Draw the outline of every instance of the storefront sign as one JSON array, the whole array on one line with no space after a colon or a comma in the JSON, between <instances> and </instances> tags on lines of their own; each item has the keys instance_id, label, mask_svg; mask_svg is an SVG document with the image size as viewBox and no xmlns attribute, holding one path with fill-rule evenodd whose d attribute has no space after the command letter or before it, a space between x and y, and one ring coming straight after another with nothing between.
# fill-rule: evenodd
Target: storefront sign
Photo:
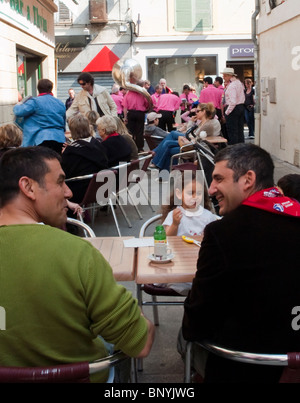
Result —
<instances>
[{"instance_id":1,"label":"storefront sign","mask_svg":"<svg viewBox=\"0 0 300 403\"><path fill-rule=\"evenodd\" d=\"M41 34L45 34L54 33L53 24L51 17L53 20L53 13L57 11L56 5L47 0L0 0L1 8L1 16L11 24L28 30L32 29L33 26L37 28ZM50 29L48 28L50 23ZM34 32L30 31L30 32L34 34Z\"/></svg>"},{"instance_id":2,"label":"storefront sign","mask_svg":"<svg viewBox=\"0 0 300 403\"><path fill-rule=\"evenodd\" d=\"M247 44L243 45L231 45L230 48L230 57L233 58L248 57L253 58L254 56L254 45L252 44Z\"/></svg>"}]
</instances>

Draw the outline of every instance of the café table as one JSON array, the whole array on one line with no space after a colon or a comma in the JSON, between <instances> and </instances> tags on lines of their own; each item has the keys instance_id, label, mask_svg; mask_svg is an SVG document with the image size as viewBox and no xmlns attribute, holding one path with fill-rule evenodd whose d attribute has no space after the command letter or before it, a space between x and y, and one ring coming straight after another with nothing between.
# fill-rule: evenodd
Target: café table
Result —
<instances>
[{"instance_id":1,"label":"caf\u00e9 table","mask_svg":"<svg viewBox=\"0 0 300 403\"><path fill-rule=\"evenodd\" d=\"M136 248L126 248L124 245L124 240L134 238L132 237L95 237L93 238L84 238L88 241L93 244L94 247L99 250L102 255L108 262L112 268L114 277L115 277L116 281L133 281L135 278L135 260Z\"/></svg>"},{"instance_id":2,"label":"caf\u00e9 table","mask_svg":"<svg viewBox=\"0 0 300 403\"><path fill-rule=\"evenodd\" d=\"M139 247L137 252L136 273L135 280L137 284L167 283L186 282L191 282L195 275L197 262L199 251L199 246L185 242L181 236L168 236L168 248L171 248L174 255L171 261L164 263L159 263L151 261L149 257L153 252L153 246ZM201 236L193 236L194 240L201 241L203 237Z\"/></svg>"}]
</instances>

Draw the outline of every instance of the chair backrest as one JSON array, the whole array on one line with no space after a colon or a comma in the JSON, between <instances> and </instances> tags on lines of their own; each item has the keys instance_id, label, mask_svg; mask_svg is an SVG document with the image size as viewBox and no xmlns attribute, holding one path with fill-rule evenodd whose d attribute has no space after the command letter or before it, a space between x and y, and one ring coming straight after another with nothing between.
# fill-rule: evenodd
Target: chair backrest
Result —
<instances>
[{"instance_id":1,"label":"chair backrest","mask_svg":"<svg viewBox=\"0 0 300 403\"><path fill-rule=\"evenodd\" d=\"M202 342L200 343L196 343L208 351L212 353L222 357L233 361L242 362L248 364L263 365L276 366L280 366L284 367L279 383L300 383L300 353L296 352L283 354L270 354L252 353L240 351L229 349L213 344L209 342Z\"/></svg>"},{"instance_id":2,"label":"chair backrest","mask_svg":"<svg viewBox=\"0 0 300 403\"><path fill-rule=\"evenodd\" d=\"M144 137L150 150L152 150L156 148L161 142L163 139L163 137L157 136L153 136L149 133L145 132L144 135Z\"/></svg>"},{"instance_id":3,"label":"chair backrest","mask_svg":"<svg viewBox=\"0 0 300 403\"><path fill-rule=\"evenodd\" d=\"M109 368L128 358L123 352L118 351L110 356L100 359L92 363L84 362L53 366L45 367L0 367L0 383L85 383L90 382L90 375L94 374Z\"/></svg>"},{"instance_id":4,"label":"chair backrest","mask_svg":"<svg viewBox=\"0 0 300 403\"><path fill-rule=\"evenodd\" d=\"M139 238L140 238L144 237L146 230L151 224L160 219L161 219L162 215L163 214L159 214L154 216L149 219L141 226L139 234Z\"/></svg>"},{"instance_id":5,"label":"chair backrest","mask_svg":"<svg viewBox=\"0 0 300 403\"><path fill-rule=\"evenodd\" d=\"M94 232L88 225L83 222L79 220L68 217L67 219L67 223L68 223L75 226L80 228L83 230L85 238L86 237L96 237L95 233Z\"/></svg>"}]
</instances>

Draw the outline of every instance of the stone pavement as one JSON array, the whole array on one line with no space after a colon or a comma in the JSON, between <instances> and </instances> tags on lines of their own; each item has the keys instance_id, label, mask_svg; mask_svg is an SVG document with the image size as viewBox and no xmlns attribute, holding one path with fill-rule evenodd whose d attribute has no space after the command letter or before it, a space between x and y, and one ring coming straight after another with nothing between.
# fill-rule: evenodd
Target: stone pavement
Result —
<instances>
[{"instance_id":1,"label":"stone pavement","mask_svg":"<svg viewBox=\"0 0 300 403\"><path fill-rule=\"evenodd\" d=\"M176 349L177 339L177 335L180 327L183 314L183 306L158 306L160 325L156 327L156 335L153 347L149 356L143 360L143 371L138 373L138 383L182 383L184 379L184 365ZM139 218L133 206L125 206L129 217L132 223L132 228L129 228L118 207L115 210L118 218L122 236L131 236L138 237L140 227L147 219L160 212L160 206L154 206L156 211L154 213L149 206L139 206L143 219ZM111 212L107 214L106 212L100 211L96 218L93 228L97 236L118 236ZM289 173L296 173L300 174L300 169L292 165L275 158L274 157L275 171L275 184L280 177ZM125 282L122 284L126 287L136 296L136 287L134 282ZM148 306L144 308L144 314L153 321L152 308ZM151 229L147 235L152 235ZM246 141L253 141L248 139L246 137Z\"/></svg>"}]
</instances>

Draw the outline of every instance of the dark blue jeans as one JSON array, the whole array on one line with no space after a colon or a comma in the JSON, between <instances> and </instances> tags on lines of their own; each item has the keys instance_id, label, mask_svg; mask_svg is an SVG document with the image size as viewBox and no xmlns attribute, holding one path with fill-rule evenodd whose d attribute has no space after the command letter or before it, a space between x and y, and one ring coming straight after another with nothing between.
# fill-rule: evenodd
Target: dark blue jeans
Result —
<instances>
[{"instance_id":1,"label":"dark blue jeans","mask_svg":"<svg viewBox=\"0 0 300 403\"><path fill-rule=\"evenodd\" d=\"M249 131L249 136L254 136L254 107L253 107L250 109L245 108L245 118Z\"/></svg>"},{"instance_id":2,"label":"dark blue jeans","mask_svg":"<svg viewBox=\"0 0 300 403\"><path fill-rule=\"evenodd\" d=\"M228 115L225 114L226 118L226 124L228 139L228 144L230 145L238 143L242 143L245 141L244 138L244 113L245 109L244 104L238 104L240 105L236 105L232 112Z\"/></svg>"},{"instance_id":3,"label":"dark blue jeans","mask_svg":"<svg viewBox=\"0 0 300 403\"><path fill-rule=\"evenodd\" d=\"M162 170L170 170L170 163L172 155L176 154L180 152L180 148L178 142L178 136L184 136L184 133L173 131L167 135L159 145L159 146L154 149L155 155L152 161L158 167Z\"/></svg>"}]
</instances>

